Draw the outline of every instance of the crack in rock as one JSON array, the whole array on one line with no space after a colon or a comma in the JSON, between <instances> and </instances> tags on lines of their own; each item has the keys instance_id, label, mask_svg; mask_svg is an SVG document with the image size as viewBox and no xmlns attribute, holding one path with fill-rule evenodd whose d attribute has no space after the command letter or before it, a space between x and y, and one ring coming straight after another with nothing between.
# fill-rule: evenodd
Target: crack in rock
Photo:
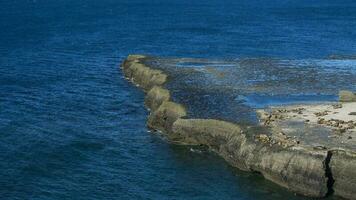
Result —
<instances>
[{"instance_id":1,"label":"crack in rock","mask_svg":"<svg viewBox=\"0 0 356 200\"><path fill-rule=\"evenodd\" d=\"M328 150L326 158L324 162L325 168L325 176L328 178L327 183L327 187L328 191L326 195L327 196L329 196L333 194L334 193L333 186L335 182L330 165L329 166L332 157L332 153L333 152L329 151Z\"/></svg>"}]
</instances>

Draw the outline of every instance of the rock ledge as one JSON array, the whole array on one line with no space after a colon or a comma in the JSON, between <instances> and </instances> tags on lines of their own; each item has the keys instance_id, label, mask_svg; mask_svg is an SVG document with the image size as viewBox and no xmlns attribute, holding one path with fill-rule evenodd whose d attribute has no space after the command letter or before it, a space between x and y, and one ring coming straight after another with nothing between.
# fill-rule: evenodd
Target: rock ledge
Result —
<instances>
[{"instance_id":1,"label":"rock ledge","mask_svg":"<svg viewBox=\"0 0 356 200\"><path fill-rule=\"evenodd\" d=\"M345 149L330 149L322 147L318 148L306 145L301 145L296 141L283 139L283 134L275 138L277 132L267 128L263 125L259 127L244 126L219 120L209 119L189 119L186 110L183 105L171 101L170 91L164 88L164 84L170 79L163 71L148 67L145 63L146 56L140 55L130 55L121 65L124 76L146 92L145 105L151 110L147 124L149 128L161 131L170 141L178 144L201 145L207 146L221 156L230 164L242 170L248 171L259 172L267 179L298 194L313 197L324 197L330 195L335 195L350 199L356 199L356 154Z\"/></svg>"}]
</instances>

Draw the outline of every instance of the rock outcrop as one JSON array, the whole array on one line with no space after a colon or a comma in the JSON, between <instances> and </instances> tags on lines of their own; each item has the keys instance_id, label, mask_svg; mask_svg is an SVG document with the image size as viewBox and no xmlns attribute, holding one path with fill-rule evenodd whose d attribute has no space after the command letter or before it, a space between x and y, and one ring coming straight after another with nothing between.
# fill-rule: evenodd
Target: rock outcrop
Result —
<instances>
[{"instance_id":1,"label":"rock outcrop","mask_svg":"<svg viewBox=\"0 0 356 200\"><path fill-rule=\"evenodd\" d=\"M342 102L356 102L356 94L350 91L345 90L341 90L339 93L339 101Z\"/></svg>"},{"instance_id":2,"label":"rock outcrop","mask_svg":"<svg viewBox=\"0 0 356 200\"><path fill-rule=\"evenodd\" d=\"M149 128L158 130L162 132L168 133L168 137L172 136L171 132L173 124L176 120L182 117L186 116L186 112L185 108L181 105L170 101L164 101L158 109L150 113L148 120L148 124L147 122Z\"/></svg>"},{"instance_id":3,"label":"rock outcrop","mask_svg":"<svg viewBox=\"0 0 356 200\"><path fill-rule=\"evenodd\" d=\"M335 180L335 182L332 189L333 189L335 195L343 197L349 199L356 199L356 161L355 163L356 157L356 153L340 149L331 151L332 157L330 161L330 167L332 175Z\"/></svg>"},{"instance_id":4,"label":"rock outcrop","mask_svg":"<svg viewBox=\"0 0 356 200\"><path fill-rule=\"evenodd\" d=\"M318 149L297 145L282 145L274 140L266 128L262 127L256 127L244 126L224 121L209 119L190 119L184 106L172 101L170 91L163 87L169 78L163 71L151 68L145 65L146 56L136 55L130 55L121 66L125 76L135 84L140 87L146 92L145 105L150 109L150 113L147 124L149 128L159 130L163 134L171 141L179 144L200 145L204 145L208 147L224 158L228 163L242 170L261 173L264 177L296 193L313 197L324 197L332 194L350 199L356 199L356 175L355 154L339 150L328 150L324 148Z\"/></svg>"},{"instance_id":5,"label":"rock outcrop","mask_svg":"<svg viewBox=\"0 0 356 200\"><path fill-rule=\"evenodd\" d=\"M163 88L159 86L154 86L147 94L145 100L145 105L152 111L154 111L158 109L163 102L171 100L170 99L170 94L168 90Z\"/></svg>"},{"instance_id":6,"label":"rock outcrop","mask_svg":"<svg viewBox=\"0 0 356 200\"><path fill-rule=\"evenodd\" d=\"M162 85L166 82L167 78L167 75L162 72L162 71L149 68L140 62L139 63L140 59L144 59L144 57L139 55L132 55L134 56L129 56L127 60L122 64L122 68L124 73L127 78L131 79L131 81L141 87L143 90L148 91L154 86L158 86Z\"/></svg>"},{"instance_id":7,"label":"rock outcrop","mask_svg":"<svg viewBox=\"0 0 356 200\"><path fill-rule=\"evenodd\" d=\"M301 148L284 148L277 145L272 145L254 140L252 137L248 137L249 129L245 127L241 127L237 125L223 121L207 119L178 119L173 125L173 133L175 137L180 139L182 143L189 144L198 144L205 145L209 147L220 155L232 165L242 170L260 172L266 178L295 192L314 197L321 197L326 195L328 191L327 184L328 178L325 174L325 160L327 156L327 151L311 151Z\"/></svg>"}]
</instances>

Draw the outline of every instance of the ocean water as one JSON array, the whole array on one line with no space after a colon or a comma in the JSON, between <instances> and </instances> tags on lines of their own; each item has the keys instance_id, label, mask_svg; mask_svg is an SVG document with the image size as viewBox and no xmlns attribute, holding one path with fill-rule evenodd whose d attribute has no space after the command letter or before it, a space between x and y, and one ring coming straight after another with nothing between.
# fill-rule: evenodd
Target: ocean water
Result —
<instances>
[{"instance_id":1,"label":"ocean water","mask_svg":"<svg viewBox=\"0 0 356 200\"><path fill-rule=\"evenodd\" d=\"M261 175L242 172L230 167L220 158L205 149L172 145L156 134L149 133L145 125L147 112L143 105L144 94L124 79L118 66L128 54L139 53L159 56L216 59L230 59L254 57L289 59L324 59L331 55L342 58L336 66L343 65L344 59L356 54L356 2L351 0L330 1L314 0L287 1L283 0L264 1L260 0L203 0L194 1L182 0L156 0L152 1L136 0L60 0L1 0L0 8L0 199L304 199L264 179Z\"/></svg>"}]
</instances>

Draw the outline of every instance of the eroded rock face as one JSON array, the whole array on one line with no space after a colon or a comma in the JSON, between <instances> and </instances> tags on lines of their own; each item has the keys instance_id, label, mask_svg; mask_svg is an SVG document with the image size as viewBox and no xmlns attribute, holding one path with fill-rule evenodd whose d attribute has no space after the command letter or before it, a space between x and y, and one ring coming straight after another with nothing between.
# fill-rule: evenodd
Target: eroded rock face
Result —
<instances>
[{"instance_id":1,"label":"eroded rock face","mask_svg":"<svg viewBox=\"0 0 356 200\"><path fill-rule=\"evenodd\" d=\"M356 199L355 191L356 189L356 155L354 152L350 152L343 150L333 150L332 153L332 157L330 163L330 167L332 174L332 175L335 180L335 182L333 186L334 194L348 199Z\"/></svg>"},{"instance_id":2,"label":"eroded rock face","mask_svg":"<svg viewBox=\"0 0 356 200\"><path fill-rule=\"evenodd\" d=\"M345 90L341 90L339 93L339 101L342 102L356 102L356 94L350 91Z\"/></svg>"},{"instance_id":3,"label":"eroded rock face","mask_svg":"<svg viewBox=\"0 0 356 200\"><path fill-rule=\"evenodd\" d=\"M297 149L289 148L285 148L275 145L271 146L254 140L244 133L249 131L237 125L223 121L207 119L178 119L173 125L172 130L172 134L174 134L176 139L185 144L200 144L208 146L215 151L231 164L239 169L247 171L255 171L259 172L266 178L295 192L309 196L316 197L321 197L326 195L328 191L327 185L328 177L325 176L325 160L327 156L327 151L311 151L301 148Z\"/></svg>"},{"instance_id":4,"label":"eroded rock face","mask_svg":"<svg viewBox=\"0 0 356 200\"><path fill-rule=\"evenodd\" d=\"M163 88L159 86L154 86L147 94L145 98L145 105L152 111L154 111L158 109L163 102L168 101L169 101L170 97L170 94L168 90Z\"/></svg>"},{"instance_id":5,"label":"eroded rock face","mask_svg":"<svg viewBox=\"0 0 356 200\"><path fill-rule=\"evenodd\" d=\"M220 155L231 164L236 167L242 170L247 171L252 171L251 167L251 163L254 158L253 150L256 149L256 144L249 141L246 136L243 132L243 128L235 124L223 121L210 119L178 119L173 125L172 129L172 133L178 138L180 143L194 145L205 145L209 147Z\"/></svg>"},{"instance_id":6,"label":"eroded rock face","mask_svg":"<svg viewBox=\"0 0 356 200\"><path fill-rule=\"evenodd\" d=\"M315 197L324 197L328 192L328 188L327 186L328 178L325 174L325 168L326 170L325 162L327 155L327 151L311 151L306 149L302 149L286 148L288 149L278 148L275 149L266 147L253 153L257 155L258 159L255 165L254 169L262 173L264 177L287 188L292 191L308 196Z\"/></svg>"},{"instance_id":7,"label":"eroded rock face","mask_svg":"<svg viewBox=\"0 0 356 200\"><path fill-rule=\"evenodd\" d=\"M185 108L181 105L170 101L164 101L157 110L153 112L149 115L148 122L147 124L149 128L155 129L165 133L169 133L171 132L173 123L178 119L182 117L186 116L186 112Z\"/></svg>"},{"instance_id":8,"label":"eroded rock face","mask_svg":"<svg viewBox=\"0 0 356 200\"><path fill-rule=\"evenodd\" d=\"M182 143L194 145L205 145L210 146L217 150L219 149L221 145L225 144L228 139L234 136L241 136L240 132L243 130L239 126L234 124L222 121L210 119L179 119L172 125L172 134L175 134L177 138L180 138L180 142Z\"/></svg>"},{"instance_id":9,"label":"eroded rock face","mask_svg":"<svg viewBox=\"0 0 356 200\"><path fill-rule=\"evenodd\" d=\"M139 55L130 55L121 66L124 73L127 78L140 87L147 93L145 100L145 105L151 110L147 124L149 128L161 131L169 140L180 144L199 145L203 145L207 146L225 159L228 163L242 170L259 172L267 179L299 194L314 197L323 197L334 192L335 195L350 199L355 199L356 193L356 157L354 153L338 150L329 150L326 148L310 148L301 145L297 142L285 145L275 138L282 138L282 141L290 141L285 134L280 135L271 133L265 128L270 122L263 126L264 128L260 129L255 127L242 126L229 122L211 119L188 119L186 109L181 105L172 101L170 91L164 88L164 84L168 81L168 77L162 70L152 69L144 64L145 56ZM342 92L340 95L340 100L354 101L354 93ZM278 120L266 115L268 121ZM302 109L295 112L303 114Z\"/></svg>"},{"instance_id":10,"label":"eroded rock face","mask_svg":"<svg viewBox=\"0 0 356 200\"><path fill-rule=\"evenodd\" d=\"M344 102L339 104L329 103L310 105L296 105L275 107L258 111L260 115L261 123L267 125L273 130L277 130L285 135L289 138L297 137L300 144L295 146L313 147L316 150L323 152L327 151L326 158L324 163L325 174L327 178L327 184L330 194L350 199L355 199L356 177L356 163L355 142L353 139L355 136L355 118L349 112L355 110L355 102ZM308 155L297 163L302 163L306 161L310 164L318 159L307 160L313 155ZM261 138L265 140L271 139L265 136ZM317 171L315 168L309 171ZM311 154L317 151L310 151ZM324 158L325 154L320 157ZM303 166L299 164L298 167Z\"/></svg>"},{"instance_id":11,"label":"eroded rock face","mask_svg":"<svg viewBox=\"0 0 356 200\"><path fill-rule=\"evenodd\" d=\"M153 86L157 86L162 85L167 81L167 75L162 72L163 71L152 69L139 62L145 58L146 57L135 55L137 56L132 56L122 64L122 66L125 76L130 79L136 84L146 91L149 91Z\"/></svg>"}]
</instances>

